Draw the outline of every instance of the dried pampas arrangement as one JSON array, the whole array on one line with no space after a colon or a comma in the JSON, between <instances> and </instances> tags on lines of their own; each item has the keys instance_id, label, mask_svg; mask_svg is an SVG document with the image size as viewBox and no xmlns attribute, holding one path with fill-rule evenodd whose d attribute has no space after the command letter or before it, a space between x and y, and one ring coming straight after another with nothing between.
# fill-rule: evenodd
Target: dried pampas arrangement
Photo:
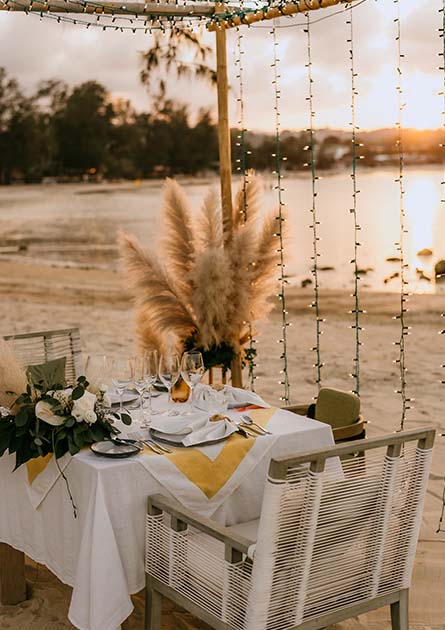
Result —
<instances>
[{"instance_id":1,"label":"dried pampas arrangement","mask_svg":"<svg viewBox=\"0 0 445 630\"><path fill-rule=\"evenodd\" d=\"M172 345L179 351L196 348L203 352L206 368L221 364L227 368L234 357L242 352L243 345L249 341L252 323L267 317L273 305L270 300L277 281L277 211L260 217L260 181L251 173L246 188L240 187L235 197L233 213L233 235L229 243L224 244L222 214L217 195L211 190L206 196L199 214L194 222L185 194L177 182L168 179L165 184L163 214L165 233L159 248L162 257L146 250L136 237L121 233L119 237L121 258L129 287L134 299L137 315L137 332L142 349L155 348L162 352ZM245 205L249 210L244 218Z\"/></svg>"},{"instance_id":2,"label":"dried pampas arrangement","mask_svg":"<svg viewBox=\"0 0 445 630\"><path fill-rule=\"evenodd\" d=\"M15 401L21 393L25 391L28 383L25 371L20 364L15 354L10 345L4 339L0 337L0 405L8 408L12 408Z\"/></svg>"}]
</instances>

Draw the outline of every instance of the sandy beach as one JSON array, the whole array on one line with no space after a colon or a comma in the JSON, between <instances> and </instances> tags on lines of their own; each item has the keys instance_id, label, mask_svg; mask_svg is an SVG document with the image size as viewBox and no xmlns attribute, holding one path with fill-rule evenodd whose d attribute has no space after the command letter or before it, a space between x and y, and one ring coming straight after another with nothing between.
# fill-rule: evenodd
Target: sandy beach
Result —
<instances>
[{"instance_id":1,"label":"sandy beach","mask_svg":"<svg viewBox=\"0 0 445 630\"><path fill-rule=\"evenodd\" d=\"M87 353L132 351L135 343L132 307L118 271L69 269L11 261L0 262L0 334L78 326L81 330L83 349ZM398 313L399 299L398 294L363 292L362 307L368 312L363 315L361 382L363 414L368 421L368 435L376 435L397 430L400 422L400 397L394 393L398 383L397 356L398 320L391 319ZM408 395L415 399L414 408L408 412L406 427L431 426L441 431L445 429L443 412L445 397L443 358L445 347L445 337L438 334L443 323L440 313L445 312L445 295L413 295L408 316L412 335L407 339ZM440 597L445 579L445 533L435 534L439 518L445 470L445 439L438 437L415 567L411 599L411 628L418 630L445 630L445 601ZM20 606L0 608L0 630L59 630L72 627L66 618L71 590L59 582L43 567L30 563L28 573L32 598ZM323 384L350 390L354 341L350 315L351 297L346 291L324 291L321 296L322 314L324 318L322 342ZM288 342L292 403L307 402L315 395L314 355L310 350L315 338L313 314L308 306L312 296L312 290L292 288L288 295L289 318L292 323ZM280 325L280 313L274 312L269 323L260 326L258 337L257 391L272 403L278 404L281 391L277 377L280 367L278 340ZM339 628L376 630L390 627L389 609L384 609L344 623ZM205 627L186 614L167 606L164 629L197 629ZM139 595L135 600L135 612L125 627L134 630L143 628L143 599Z\"/></svg>"}]
</instances>

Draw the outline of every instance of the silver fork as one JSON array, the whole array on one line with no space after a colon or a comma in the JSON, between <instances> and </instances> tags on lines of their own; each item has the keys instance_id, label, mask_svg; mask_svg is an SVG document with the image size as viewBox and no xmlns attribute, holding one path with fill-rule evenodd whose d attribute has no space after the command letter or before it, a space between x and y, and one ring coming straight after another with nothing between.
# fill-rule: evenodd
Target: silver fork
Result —
<instances>
[{"instance_id":1,"label":"silver fork","mask_svg":"<svg viewBox=\"0 0 445 630\"><path fill-rule=\"evenodd\" d=\"M169 454L173 453L173 451L151 440L141 440L141 441L155 452L159 454Z\"/></svg>"},{"instance_id":2,"label":"silver fork","mask_svg":"<svg viewBox=\"0 0 445 630\"><path fill-rule=\"evenodd\" d=\"M272 433L263 427L262 427L253 421L250 417L250 416L243 414L242 417L242 422L251 427L252 429L255 428L259 431L260 431L262 435L272 435Z\"/></svg>"},{"instance_id":3,"label":"silver fork","mask_svg":"<svg viewBox=\"0 0 445 630\"><path fill-rule=\"evenodd\" d=\"M161 451L162 450L156 448L155 445L151 444L151 443L144 440L141 440L142 443L146 446L153 452L156 454L161 455L165 454Z\"/></svg>"}]
</instances>

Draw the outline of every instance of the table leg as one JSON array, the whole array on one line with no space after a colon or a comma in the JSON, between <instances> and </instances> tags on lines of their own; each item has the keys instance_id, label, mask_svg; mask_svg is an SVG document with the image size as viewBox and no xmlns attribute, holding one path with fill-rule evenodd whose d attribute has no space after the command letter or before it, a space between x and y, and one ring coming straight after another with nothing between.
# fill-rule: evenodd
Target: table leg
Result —
<instances>
[{"instance_id":1,"label":"table leg","mask_svg":"<svg viewBox=\"0 0 445 630\"><path fill-rule=\"evenodd\" d=\"M0 543L0 604L7 605L15 605L26 600L25 564L24 559L24 553L17 550L5 543Z\"/></svg>"}]
</instances>

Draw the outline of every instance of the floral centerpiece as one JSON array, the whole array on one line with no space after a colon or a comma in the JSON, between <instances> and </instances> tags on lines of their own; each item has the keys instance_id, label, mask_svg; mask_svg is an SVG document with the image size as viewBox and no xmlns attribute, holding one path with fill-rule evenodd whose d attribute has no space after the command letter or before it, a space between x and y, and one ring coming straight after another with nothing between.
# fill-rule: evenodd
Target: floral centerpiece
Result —
<instances>
[{"instance_id":1,"label":"floral centerpiece","mask_svg":"<svg viewBox=\"0 0 445 630\"><path fill-rule=\"evenodd\" d=\"M121 259L135 303L137 319L137 330L141 347L145 349L154 348L161 352L173 346L178 352L194 349L202 351L206 368L221 364L224 370L229 369L234 358L239 356L243 361L253 361L255 350L250 343L255 322L266 319L273 306L272 296L276 294L280 250L278 221L284 221L277 211L262 213L260 209L260 180L250 172L247 184L241 184L233 203L232 231L230 239L225 237L221 209L217 195L211 190L205 198L199 214L193 212L181 187L174 180L167 180L164 191L163 224L164 236L158 253L145 249L136 237L121 233L120 239Z\"/></svg>"},{"instance_id":2,"label":"floral centerpiece","mask_svg":"<svg viewBox=\"0 0 445 630\"><path fill-rule=\"evenodd\" d=\"M16 468L31 459L51 453L58 459L68 452L73 455L79 452L83 447L102 440L108 439L120 431L112 424L117 414L110 414L106 393L102 391L94 394L88 390L89 384L85 376L80 376L74 388L65 388L55 385L50 390L40 385L27 385L26 391L15 400L13 411L2 407L0 426L0 457L7 449L16 455ZM122 414L122 421L128 424L132 421L126 414Z\"/></svg>"},{"instance_id":3,"label":"floral centerpiece","mask_svg":"<svg viewBox=\"0 0 445 630\"><path fill-rule=\"evenodd\" d=\"M119 431L114 425L114 420L120 418L126 425L131 423L131 416L110 411L110 402L105 387L93 391L86 377L79 377L74 387L67 388L61 384L46 386L42 383L36 384L27 383L26 374L19 365L14 354L4 341L0 345L1 362L0 369L0 457L8 450L11 454L15 453L17 468L31 459L54 453L56 460L68 452L73 455L79 452L83 447L116 435Z\"/></svg>"}]
</instances>

